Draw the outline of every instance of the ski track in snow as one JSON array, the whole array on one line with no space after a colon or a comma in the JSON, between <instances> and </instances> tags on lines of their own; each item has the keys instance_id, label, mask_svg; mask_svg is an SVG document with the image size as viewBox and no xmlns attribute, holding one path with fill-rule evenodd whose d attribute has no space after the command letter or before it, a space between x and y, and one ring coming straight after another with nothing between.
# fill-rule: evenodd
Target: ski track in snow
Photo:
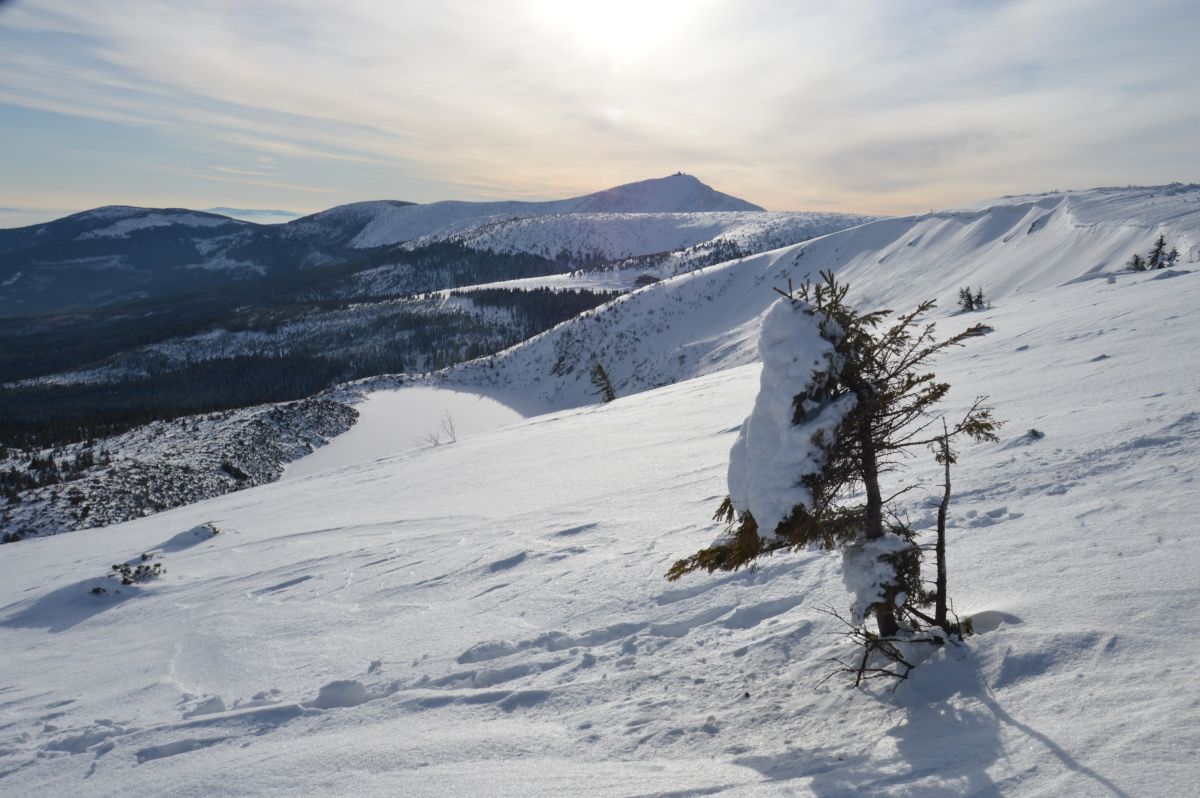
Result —
<instances>
[{"instance_id":1,"label":"ski track in snow","mask_svg":"<svg viewBox=\"0 0 1200 798\"><path fill-rule=\"evenodd\" d=\"M757 390L758 366L717 360L708 374L598 406L547 379L539 387L564 409L440 446L244 491L125 524L4 546L0 587L0 792L16 795L88 794L257 795L287 794L440 795L1158 796L1187 794L1200 774L1200 709L1186 624L1200 595L1192 564L1200 554L1192 499L1200 457L1200 359L1192 319L1199 276L1117 273L1128 240L1143 250L1150 231L1094 230L1098 243L1045 215L1064 209L1045 198L1001 212L1007 225L958 211L803 245L805 261L841 262L854 291L898 308L981 281L995 306L967 316L941 311L942 334L979 320L993 330L940 361L953 409L987 393L1006 424L999 443L962 446L950 519L951 590L959 613L974 615L980 633L964 645L931 651L906 684L859 691L824 677L848 648L822 607L845 607L838 555L808 552L768 557L756 571L662 580L671 561L711 542L731 444ZM784 255L713 269L745 306L671 334L702 341L740 314L713 352L752 336L753 324ZM1081 255L1009 276L992 247L1017 226L1072 242ZM917 458L910 473L926 486L905 496L902 507L918 530L933 525L940 474L932 458ZM156 549L169 572L158 580L113 593L108 567ZM929 282L890 282L869 264L923 254ZM617 306L668 296L703 275L645 289ZM624 359L609 365L631 387L637 378ZM844 248L865 235L878 245L849 255ZM222 530L212 538L194 532L205 521Z\"/></svg>"}]
</instances>

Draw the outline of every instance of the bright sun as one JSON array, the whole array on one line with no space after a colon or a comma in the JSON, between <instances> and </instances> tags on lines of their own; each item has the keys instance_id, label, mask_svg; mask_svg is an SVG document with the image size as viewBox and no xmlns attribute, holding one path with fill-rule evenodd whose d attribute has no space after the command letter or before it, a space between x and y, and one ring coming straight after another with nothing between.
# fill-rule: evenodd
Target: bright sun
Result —
<instances>
[{"instance_id":1,"label":"bright sun","mask_svg":"<svg viewBox=\"0 0 1200 798\"><path fill-rule=\"evenodd\" d=\"M676 39L679 24L692 16L704 3L699 0L605 0L586 2L568 0L528 0L535 17L557 32L569 34L574 42L597 55L607 55L618 65L654 48L656 44Z\"/></svg>"}]
</instances>

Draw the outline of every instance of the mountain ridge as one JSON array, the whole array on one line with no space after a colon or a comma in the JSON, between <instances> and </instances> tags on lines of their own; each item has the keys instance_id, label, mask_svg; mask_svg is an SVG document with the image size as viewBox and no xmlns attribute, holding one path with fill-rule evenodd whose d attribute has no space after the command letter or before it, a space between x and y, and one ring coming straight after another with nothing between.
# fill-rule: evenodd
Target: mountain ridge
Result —
<instances>
[{"instance_id":1,"label":"mountain ridge","mask_svg":"<svg viewBox=\"0 0 1200 798\"><path fill-rule=\"evenodd\" d=\"M772 291L831 270L852 286L857 304L865 309L888 308L903 310L931 297L942 300L944 317L959 287L981 287L989 301L1003 301L1023 294L1092 279L1117 279L1131 253L1147 251L1160 233L1180 252L1180 268L1200 261L1200 185L1099 189L1005 198L981 208L948 210L869 222L806 241L675 276L597 308L488 359L455 365L437 375L448 383L511 397L514 384L529 388L521 400L527 413L578 407L595 401L587 367L596 360L604 365L621 396L755 362L758 323L777 295Z\"/></svg>"},{"instance_id":2,"label":"mountain ridge","mask_svg":"<svg viewBox=\"0 0 1200 798\"><path fill-rule=\"evenodd\" d=\"M609 188L584 196L546 202L444 202L418 204L397 200L376 200L342 205L279 224L259 224L205 211L112 205L84 211L38 225L0 230L0 316L22 316L84 309L142 298L185 293L236 283L249 283L267 276L358 259L388 247L419 237L448 236L495 219L569 213L595 213L608 209L630 212L762 212L759 207L714 190L689 175L676 175Z\"/></svg>"}]
</instances>

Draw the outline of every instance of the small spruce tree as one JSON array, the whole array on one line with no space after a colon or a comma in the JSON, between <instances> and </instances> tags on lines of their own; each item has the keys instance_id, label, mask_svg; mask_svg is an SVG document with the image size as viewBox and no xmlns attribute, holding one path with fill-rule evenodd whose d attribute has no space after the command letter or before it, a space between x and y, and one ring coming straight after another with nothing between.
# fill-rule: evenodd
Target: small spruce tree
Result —
<instances>
[{"instance_id":1,"label":"small spruce tree","mask_svg":"<svg viewBox=\"0 0 1200 798\"><path fill-rule=\"evenodd\" d=\"M974 308L977 310L981 310L985 308L985 302L982 287L979 287L974 296Z\"/></svg>"},{"instance_id":2,"label":"small spruce tree","mask_svg":"<svg viewBox=\"0 0 1200 798\"><path fill-rule=\"evenodd\" d=\"M951 388L926 369L936 355L980 333L980 324L939 342L934 336L934 325L922 320L936 305L931 299L884 327L889 311L859 312L844 302L848 288L825 272L820 283L807 282L771 309L764 323L760 352L764 359L763 389L731 452L730 494L718 508L714 518L727 523L726 535L709 547L676 562L666 574L673 581L692 571L738 570L775 551L814 548L842 550L846 582L857 594L852 620L860 625L869 614L876 618L880 638L892 638L902 627L915 628L925 615L911 611L934 598L920 586L920 550L905 524L887 520L887 506L906 486L885 497L883 477L897 470L909 449L949 443L960 436L994 442L999 424L979 397L958 422L933 436L931 412ZM814 325L825 346L818 355L790 361L778 353L779 342L802 340L801 326ZM780 375L793 375L811 361L814 365L801 383L780 381ZM778 409L790 401L790 425L776 430ZM787 398L767 394L789 384L802 384L799 392ZM797 503L781 510L773 486ZM793 464L799 473L777 474L779 462ZM850 504L848 498L862 489L866 502ZM747 477L743 472L756 470L762 477Z\"/></svg>"},{"instance_id":3,"label":"small spruce tree","mask_svg":"<svg viewBox=\"0 0 1200 798\"><path fill-rule=\"evenodd\" d=\"M1146 271L1146 263L1140 254L1134 253L1126 264L1131 271Z\"/></svg>"},{"instance_id":4,"label":"small spruce tree","mask_svg":"<svg viewBox=\"0 0 1200 798\"><path fill-rule=\"evenodd\" d=\"M1153 246L1148 256L1146 264L1147 269L1158 269L1165 267L1165 252L1166 244L1164 235L1160 234Z\"/></svg>"},{"instance_id":5,"label":"small spruce tree","mask_svg":"<svg viewBox=\"0 0 1200 798\"><path fill-rule=\"evenodd\" d=\"M969 312L975 310L976 304L975 299L968 286L959 289L958 300L959 306L963 312Z\"/></svg>"},{"instance_id":6,"label":"small spruce tree","mask_svg":"<svg viewBox=\"0 0 1200 798\"><path fill-rule=\"evenodd\" d=\"M599 396L604 403L610 402L616 399L616 395L608 374L599 361L595 361L591 369L590 378L592 385L596 389L594 393Z\"/></svg>"}]
</instances>

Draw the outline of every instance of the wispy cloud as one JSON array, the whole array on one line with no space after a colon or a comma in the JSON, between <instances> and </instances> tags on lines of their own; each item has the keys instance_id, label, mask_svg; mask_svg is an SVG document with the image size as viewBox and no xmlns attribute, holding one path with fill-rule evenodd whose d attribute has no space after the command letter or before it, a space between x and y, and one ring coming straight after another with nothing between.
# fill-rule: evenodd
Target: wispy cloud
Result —
<instances>
[{"instance_id":1,"label":"wispy cloud","mask_svg":"<svg viewBox=\"0 0 1200 798\"><path fill-rule=\"evenodd\" d=\"M252 173L223 170L221 174L210 174L181 171L172 172L177 176L217 182L241 185L276 188L292 192L297 191L308 193L327 194L346 194L348 190L317 185L308 185L271 179L261 179Z\"/></svg>"},{"instance_id":2,"label":"wispy cloud","mask_svg":"<svg viewBox=\"0 0 1200 798\"><path fill-rule=\"evenodd\" d=\"M1067 0L852 2L824 5L778 0L614 0L590 5L547 0L397 2L295 0L230 6L168 0L136 5L120 0L44 0L0 9L0 102L149 131L174 147L176 160L197 152L221 168L189 171L193 179L259 178L256 188L343 196L418 199L560 196L681 169L770 207L907 211L995 194L1069 185L1198 178L1200 155L1193 144L1200 55L1153 32L1194 29L1200 10L1191 0L1148 0L1138 5ZM253 201L295 205L279 193Z\"/></svg>"},{"instance_id":3,"label":"wispy cloud","mask_svg":"<svg viewBox=\"0 0 1200 798\"><path fill-rule=\"evenodd\" d=\"M70 214L79 209L68 207L33 207L29 208L15 207L0 207L0 228L12 228L29 226Z\"/></svg>"},{"instance_id":4,"label":"wispy cloud","mask_svg":"<svg viewBox=\"0 0 1200 798\"><path fill-rule=\"evenodd\" d=\"M270 177L275 175L271 172L258 171L252 170L248 170L225 166L213 166L212 170L224 173L247 176L263 176Z\"/></svg>"}]
</instances>

